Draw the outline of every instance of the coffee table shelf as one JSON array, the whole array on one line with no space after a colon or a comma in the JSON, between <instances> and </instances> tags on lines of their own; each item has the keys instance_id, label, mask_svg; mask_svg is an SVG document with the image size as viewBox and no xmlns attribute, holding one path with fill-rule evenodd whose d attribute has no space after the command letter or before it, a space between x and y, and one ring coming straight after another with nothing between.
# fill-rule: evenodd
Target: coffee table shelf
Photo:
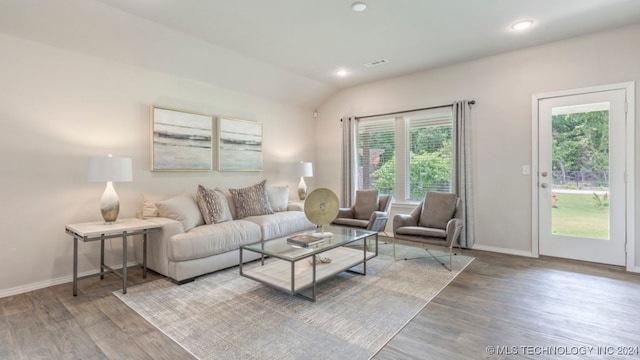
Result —
<instances>
[{"instance_id":1,"label":"coffee table shelf","mask_svg":"<svg viewBox=\"0 0 640 360\"><path fill-rule=\"evenodd\" d=\"M316 266L316 282L319 282L330 277L359 265L363 262L363 251L359 249L355 249L343 247L324 252L321 256L332 258L332 263L321 263ZM291 277L291 264L284 261L274 261L263 266L257 267L244 271L244 275L284 291L288 292L292 290ZM310 261L299 261L295 263L295 281L293 285L293 292L297 293L307 289L313 285L313 266ZM377 255L373 252L366 252L367 261Z\"/></svg>"},{"instance_id":2,"label":"coffee table shelf","mask_svg":"<svg viewBox=\"0 0 640 360\"><path fill-rule=\"evenodd\" d=\"M336 226L332 226L326 229L334 234L323 243L309 248L299 248L288 244L286 237L241 247L240 275L249 278L280 290L312 301L316 300L316 284L341 272L346 271L366 275L366 262L378 255L378 232ZM245 251L256 252L274 259L266 263L247 269L242 264L242 256ZM368 237L375 237L374 251L369 250ZM362 264L362 271L356 271L352 268ZM328 258L332 260L328 263L323 263L318 260ZM311 291L311 296L304 295L302 291ZM354 245L362 245L358 248L352 247Z\"/></svg>"}]
</instances>

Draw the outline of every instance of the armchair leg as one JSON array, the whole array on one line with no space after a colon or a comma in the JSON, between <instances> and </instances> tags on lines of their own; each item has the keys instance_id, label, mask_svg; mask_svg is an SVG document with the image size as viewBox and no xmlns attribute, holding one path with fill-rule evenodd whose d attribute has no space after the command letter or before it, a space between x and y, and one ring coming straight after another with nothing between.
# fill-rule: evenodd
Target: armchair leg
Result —
<instances>
[{"instance_id":1,"label":"armchair leg","mask_svg":"<svg viewBox=\"0 0 640 360\"><path fill-rule=\"evenodd\" d=\"M454 254L452 248L453 250L453 245L449 247L449 252L448 256L449 258L449 262L448 266L438 258L448 255L434 255L428 248L424 248L429 255L431 257L440 263L444 267L449 271L452 271L452 259ZM392 242L393 250L393 257L395 261L406 260L411 260L425 258L429 258L427 257L403 258L398 258L396 254L396 242L394 237ZM461 254L461 248L460 251Z\"/></svg>"},{"instance_id":2,"label":"armchair leg","mask_svg":"<svg viewBox=\"0 0 640 360\"><path fill-rule=\"evenodd\" d=\"M396 254L396 240L394 236L392 241L393 253L393 257L395 261L406 260L410 260L424 258L427 258L425 257L405 258L398 258Z\"/></svg>"},{"instance_id":3,"label":"armchair leg","mask_svg":"<svg viewBox=\"0 0 640 360\"><path fill-rule=\"evenodd\" d=\"M452 254L452 249L450 246L448 255L449 257L449 266L448 266L438 258L442 257L444 256L438 256L433 254L429 249L425 249L429 254L429 255L437 261L444 267L449 271L452 271L452 260L453 252Z\"/></svg>"},{"instance_id":4,"label":"armchair leg","mask_svg":"<svg viewBox=\"0 0 640 360\"><path fill-rule=\"evenodd\" d=\"M396 254L396 241L394 236L392 239L393 255L393 257L395 261L397 261L400 259L397 259Z\"/></svg>"}]
</instances>

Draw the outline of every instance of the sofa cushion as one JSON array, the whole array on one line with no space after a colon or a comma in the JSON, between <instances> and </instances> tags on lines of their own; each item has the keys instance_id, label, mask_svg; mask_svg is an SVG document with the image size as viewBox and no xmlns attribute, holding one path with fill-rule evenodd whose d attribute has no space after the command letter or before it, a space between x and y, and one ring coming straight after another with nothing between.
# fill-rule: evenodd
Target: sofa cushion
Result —
<instances>
[{"instance_id":1,"label":"sofa cushion","mask_svg":"<svg viewBox=\"0 0 640 360\"><path fill-rule=\"evenodd\" d=\"M357 219L368 220L374 211L378 210L378 190L360 190L356 192L356 199L354 207L354 217Z\"/></svg>"},{"instance_id":2,"label":"sofa cushion","mask_svg":"<svg viewBox=\"0 0 640 360\"><path fill-rule=\"evenodd\" d=\"M156 202L156 206L160 217L164 217L178 221L182 223L185 233L197 226L205 224L193 195L186 193L168 199Z\"/></svg>"},{"instance_id":3,"label":"sofa cushion","mask_svg":"<svg viewBox=\"0 0 640 360\"><path fill-rule=\"evenodd\" d=\"M419 221L419 225L425 227L441 229L445 229L448 222L453 216L456 209L457 195L454 193L432 192L427 192L423 205Z\"/></svg>"},{"instance_id":4,"label":"sofa cushion","mask_svg":"<svg viewBox=\"0 0 640 360\"><path fill-rule=\"evenodd\" d=\"M227 201L226 197L221 191L206 188L199 184L196 196L196 200L204 220L205 224L214 224L232 220L232 216Z\"/></svg>"},{"instance_id":5,"label":"sofa cushion","mask_svg":"<svg viewBox=\"0 0 640 360\"><path fill-rule=\"evenodd\" d=\"M198 226L187 233L177 234L170 237L167 244L167 256L170 261L184 261L202 258L230 251L236 250L243 245L259 242L261 238L261 234L260 227L253 222L241 220L235 220L217 224Z\"/></svg>"},{"instance_id":6,"label":"sofa cushion","mask_svg":"<svg viewBox=\"0 0 640 360\"><path fill-rule=\"evenodd\" d=\"M268 197L265 189L266 179L261 182L249 187L237 189L229 189L235 205L237 218L242 219L249 216L255 216L260 215L273 214L273 211L269 203Z\"/></svg>"},{"instance_id":7,"label":"sofa cushion","mask_svg":"<svg viewBox=\"0 0 640 360\"><path fill-rule=\"evenodd\" d=\"M267 186L266 190L270 206L274 212L286 211L288 206L289 192L289 186Z\"/></svg>"},{"instance_id":8,"label":"sofa cushion","mask_svg":"<svg viewBox=\"0 0 640 360\"><path fill-rule=\"evenodd\" d=\"M259 226L263 235L263 240L268 240L289 235L298 232L315 228L316 226L307 219L304 212L296 211L285 211L267 215L246 217L244 220L253 222Z\"/></svg>"}]
</instances>

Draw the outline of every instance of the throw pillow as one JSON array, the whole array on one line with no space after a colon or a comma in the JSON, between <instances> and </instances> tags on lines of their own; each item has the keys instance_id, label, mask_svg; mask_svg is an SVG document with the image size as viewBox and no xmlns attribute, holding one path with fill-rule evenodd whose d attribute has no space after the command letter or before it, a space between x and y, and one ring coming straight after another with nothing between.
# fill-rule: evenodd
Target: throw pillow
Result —
<instances>
[{"instance_id":1,"label":"throw pillow","mask_svg":"<svg viewBox=\"0 0 640 360\"><path fill-rule=\"evenodd\" d=\"M142 214L143 218L154 217L159 217L158 210L156 204L157 201L166 200L170 196L162 195L153 195L142 193L142 205L143 203Z\"/></svg>"},{"instance_id":2,"label":"throw pillow","mask_svg":"<svg viewBox=\"0 0 640 360\"><path fill-rule=\"evenodd\" d=\"M457 195L453 193L431 192L427 192L423 204L419 222L419 226L440 229L445 229L448 222L453 216L456 209Z\"/></svg>"},{"instance_id":3,"label":"throw pillow","mask_svg":"<svg viewBox=\"0 0 640 360\"><path fill-rule=\"evenodd\" d=\"M224 190L218 187L217 186L214 190L218 191L224 195L226 199L231 215L232 219L238 219L236 212L236 210L232 195L231 196L230 192Z\"/></svg>"},{"instance_id":4,"label":"throw pillow","mask_svg":"<svg viewBox=\"0 0 640 360\"><path fill-rule=\"evenodd\" d=\"M202 216L193 195L186 193L166 200L156 202L156 206L160 217L166 217L181 222L185 232L187 232L197 226L205 224L204 223Z\"/></svg>"},{"instance_id":5,"label":"throw pillow","mask_svg":"<svg viewBox=\"0 0 640 360\"><path fill-rule=\"evenodd\" d=\"M274 212L279 212L288 210L289 190L289 186L267 186L266 189L270 206Z\"/></svg>"},{"instance_id":6,"label":"throw pillow","mask_svg":"<svg viewBox=\"0 0 640 360\"><path fill-rule=\"evenodd\" d=\"M373 212L378 210L378 190L360 190L356 192L356 199L354 207L354 217L357 219L368 220Z\"/></svg>"},{"instance_id":7,"label":"throw pillow","mask_svg":"<svg viewBox=\"0 0 640 360\"><path fill-rule=\"evenodd\" d=\"M250 216L273 214L273 211L269 203L268 197L265 189L266 179L261 182L249 187L238 189L228 189L232 196L236 211L237 218L240 219Z\"/></svg>"},{"instance_id":8,"label":"throw pillow","mask_svg":"<svg viewBox=\"0 0 640 360\"><path fill-rule=\"evenodd\" d=\"M232 220L231 214L225 195L221 192L216 190L208 189L201 185L199 185L196 195L196 200L205 223L208 224L215 224Z\"/></svg>"}]
</instances>

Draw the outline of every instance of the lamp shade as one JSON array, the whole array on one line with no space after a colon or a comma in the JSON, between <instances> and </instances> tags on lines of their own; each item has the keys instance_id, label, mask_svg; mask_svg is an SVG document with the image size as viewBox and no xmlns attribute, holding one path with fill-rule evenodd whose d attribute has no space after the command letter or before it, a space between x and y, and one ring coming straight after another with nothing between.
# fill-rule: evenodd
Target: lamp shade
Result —
<instances>
[{"instance_id":1,"label":"lamp shade","mask_svg":"<svg viewBox=\"0 0 640 360\"><path fill-rule=\"evenodd\" d=\"M313 166L311 162L302 162L301 160L301 162L297 164L296 171L296 176L305 177L313 177Z\"/></svg>"},{"instance_id":2,"label":"lamp shade","mask_svg":"<svg viewBox=\"0 0 640 360\"><path fill-rule=\"evenodd\" d=\"M128 182L132 181L132 159L124 157L115 157L109 156L107 157L89 157L88 168L88 180L94 182L106 182L110 181L115 182Z\"/></svg>"}]
</instances>

